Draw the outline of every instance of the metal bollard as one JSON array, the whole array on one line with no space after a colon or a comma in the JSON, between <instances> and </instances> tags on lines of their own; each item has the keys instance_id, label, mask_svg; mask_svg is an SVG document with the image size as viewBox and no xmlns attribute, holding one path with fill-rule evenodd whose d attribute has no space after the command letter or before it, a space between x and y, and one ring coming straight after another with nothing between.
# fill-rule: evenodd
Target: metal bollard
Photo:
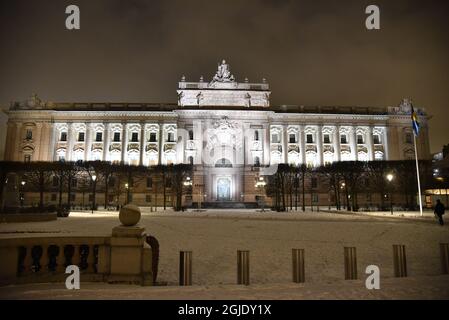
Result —
<instances>
[{"instance_id":1,"label":"metal bollard","mask_svg":"<svg viewBox=\"0 0 449 320\"><path fill-rule=\"evenodd\" d=\"M239 251L241 250L237 251L237 282L240 286L241 284L245 285L249 285L250 282L249 277L249 251Z\"/></svg>"},{"instance_id":2,"label":"metal bollard","mask_svg":"<svg viewBox=\"0 0 449 320\"><path fill-rule=\"evenodd\" d=\"M441 259L442 273L445 274L449 274L449 244L447 243L440 243L440 253Z\"/></svg>"},{"instance_id":3,"label":"metal bollard","mask_svg":"<svg viewBox=\"0 0 449 320\"><path fill-rule=\"evenodd\" d=\"M292 258L293 282L296 283L301 283L305 282L305 276L304 249L292 249Z\"/></svg>"},{"instance_id":4,"label":"metal bollard","mask_svg":"<svg viewBox=\"0 0 449 320\"><path fill-rule=\"evenodd\" d=\"M394 267L394 271L395 277L407 277L407 269L406 256L405 245L393 245L393 253Z\"/></svg>"},{"instance_id":5,"label":"metal bollard","mask_svg":"<svg viewBox=\"0 0 449 320\"><path fill-rule=\"evenodd\" d=\"M344 258L345 276L345 280L355 280L358 278L357 269L357 265L356 248L354 247L344 247Z\"/></svg>"},{"instance_id":6,"label":"metal bollard","mask_svg":"<svg viewBox=\"0 0 449 320\"><path fill-rule=\"evenodd\" d=\"M180 251L180 255L179 276L179 285L182 286L188 286L192 285L192 252L190 251Z\"/></svg>"}]
</instances>

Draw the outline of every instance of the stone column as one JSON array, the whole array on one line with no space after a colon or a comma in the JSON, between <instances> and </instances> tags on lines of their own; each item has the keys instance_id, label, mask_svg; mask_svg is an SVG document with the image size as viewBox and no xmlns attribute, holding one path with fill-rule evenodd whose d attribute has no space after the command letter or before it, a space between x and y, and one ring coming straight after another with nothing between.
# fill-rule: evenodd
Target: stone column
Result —
<instances>
[{"instance_id":1,"label":"stone column","mask_svg":"<svg viewBox=\"0 0 449 320\"><path fill-rule=\"evenodd\" d=\"M33 137L34 144L36 149L35 149L34 153L36 157L32 160L37 161L45 161L45 159L43 159L43 153L44 145L48 142L44 139L46 131L45 133L45 130L43 135L43 133L42 126L43 128L43 124L42 122L38 122L37 124L36 122L36 134L34 139Z\"/></svg>"},{"instance_id":2,"label":"stone column","mask_svg":"<svg viewBox=\"0 0 449 320\"><path fill-rule=\"evenodd\" d=\"M335 126L334 129L333 145L334 149L334 161L340 161L341 159L340 139L340 126Z\"/></svg>"},{"instance_id":3,"label":"stone column","mask_svg":"<svg viewBox=\"0 0 449 320\"><path fill-rule=\"evenodd\" d=\"M113 228L110 243L111 248L110 255L110 274L108 278L108 282L125 283L131 283L143 285L152 285L152 260L151 249L146 240L145 228L138 224L141 216L140 209L133 205L127 205L120 210L119 218L122 225Z\"/></svg>"},{"instance_id":4,"label":"stone column","mask_svg":"<svg viewBox=\"0 0 449 320\"><path fill-rule=\"evenodd\" d=\"M390 161L389 142L389 127L386 126L383 131L383 139L382 139L384 151L384 160Z\"/></svg>"},{"instance_id":5,"label":"stone column","mask_svg":"<svg viewBox=\"0 0 449 320\"><path fill-rule=\"evenodd\" d=\"M262 164L265 165L269 165L270 163L270 125L269 123L263 125L263 134L261 134L262 143L263 147L263 160Z\"/></svg>"},{"instance_id":6,"label":"stone column","mask_svg":"<svg viewBox=\"0 0 449 320\"><path fill-rule=\"evenodd\" d=\"M140 162L139 160L140 165L144 165L145 144L145 123L143 122L141 122L141 126L140 141Z\"/></svg>"},{"instance_id":7,"label":"stone column","mask_svg":"<svg viewBox=\"0 0 449 320\"><path fill-rule=\"evenodd\" d=\"M323 145L322 130L322 126L321 124L317 126L317 148L318 162L318 166L324 165L323 164Z\"/></svg>"},{"instance_id":8,"label":"stone column","mask_svg":"<svg viewBox=\"0 0 449 320\"><path fill-rule=\"evenodd\" d=\"M54 123L52 122L48 124L49 136L50 134L49 146L47 152L47 160L49 161L53 161L57 160L56 157L56 149L55 151L56 143L57 139L59 138L56 133L56 127Z\"/></svg>"},{"instance_id":9,"label":"stone column","mask_svg":"<svg viewBox=\"0 0 449 320\"><path fill-rule=\"evenodd\" d=\"M288 163L288 143L287 145L288 138L288 134L287 129L288 129L287 125L283 125L282 128L282 139L283 159L283 163L286 164Z\"/></svg>"},{"instance_id":10,"label":"stone column","mask_svg":"<svg viewBox=\"0 0 449 320\"><path fill-rule=\"evenodd\" d=\"M351 153L351 157L353 161L357 161L358 160L357 143L357 138L356 127L354 126L350 128L350 133Z\"/></svg>"},{"instance_id":11,"label":"stone column","mask_svg":"<svg viewBox=\"0 0 449 320\"><path fill-rule=\"evenodd\" d=\"M127 125L126 123L122 123L122 133L121 137L122 141L122 145L121 162L124 164L127 159L126 155L127 153L127 134L128 130Z\"/></svg>"},{"instance_id":12,"label":"stone column","mask_svg":"<svg viewBox=\"0 0 449 320\"><path fill-rule=\"evenodd\" d=\"M105 129L104 130L104 135L103 140L104 138L103 147L103 161L108 161L109 149L110 145L109 130L109 124L107 121L104 125Z\"/></svg>"},{"instance_id":13,"label":"stone column","mask_svg":"<svg viewBox=\"0 0 449 320\"><path fill-rule=\"evenodd\" d=\"M66 156L67 161L72 161L73 146L74 140L73 127L73 123L68 123L67 141L67 145Z\"/></svg>"},{"instance_id":14,"label":"stone column","mask_svg":"<svg viewBox=\"0 0 449 320\"><path fill-rule=\"evenodd\" d=\"M18 161L23 161L25 160L20 158L20 156L21 152L22 154L22 150L20 150L22 143L23 138L22 135L22 123L18 122L16 122L15 145L14 143L13 147L13 151L14 149L13 155L14 153L13 160Z\"/></svg>"},{"instance_id":15,"label":"stone column","mask_svg":"<svg viewBox=\"0 0 449 320\"><path fill-rule=\"evenodd\" d=\"M299 129L300 135L299 140L300 138L300 146L301 162L302 164L306 164L306 143L305 145L306 139L304 129L304 125L300 125Z\"/></svg>"},{"instance_id":16,"label":"stone column","mask_svg":"<svg viewBox=\"0 0 449 320\"><path fill-rule=\"evenodd\" d=\"M162 164L162 158L164 139L164 128L163 124L160 124L159 131L158 143L159 145L158 160L158 164Z\"/></svg>"},{"instance_id":17,"label":"stone column","mask_svg":"<svg viewBox=\"0 0 449 320\"><path fill-rule=\"evenodd\" d=\"M92 143L91 139L92 133L92 124L90 123L86 123L86 128L85 141L84 146L85 144L85 150L84 155L85 161L87 161L91 160L91 156L90 158L91 153Z\"/></svg>"},{"instance_id":18,"label":"stone column","mask_svg":"<svg viewBox=\"0 0 449 320\"><path fill-rule=\"evenodd\" d=\"M371 125L368 127L367 138L368 157L370 161L373 161L374 159L374 150L373 131L373 126Z\"/></svg>"}]
</instances>

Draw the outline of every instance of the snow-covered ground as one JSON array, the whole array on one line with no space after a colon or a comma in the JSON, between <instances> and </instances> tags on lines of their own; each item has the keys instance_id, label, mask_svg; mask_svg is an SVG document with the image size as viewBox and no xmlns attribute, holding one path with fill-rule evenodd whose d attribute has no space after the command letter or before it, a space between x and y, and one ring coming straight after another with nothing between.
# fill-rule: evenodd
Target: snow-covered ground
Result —
<instances>
[{"instance_id":1,"label":"snow-covered ground","mask_svg":"<svg viewBox=\"0 0 449 320\"><path fill-rule=\"evenodd\" d=\"M251 284L257 286L280 286L291 285L292 273L291 248L305 248L306 284L319 286L327 284L339 286L344 276L343 246L356 246L360 279L365 279L364 272L367 265L375 264L379 266L381 271L381 279L393 282L399 279L393 279L393 244L404 244L406 248L409 277L436 276L441 274L439 243L449 243L449 225L439 226L432 216L422 218L324 212L257 212L253 210L210 210L199 212L176 213L171 210L152 212L144 208L140 224L160 241L160 262L158 280L159 284L173 286L178 284L179 250L193 250L193 284L199 286L227 286L236 284L236 270L237 250L250 250L250 274ZM113 227L119 224L117 212L99 212L92 214L88 212L74 212L67 218L60 218L56 221L25 223L0 224L0 238L13 237L32 237L49 234L56 236L86 235L109 236ZM437 277L438 281L445 281L449 288L449 277Z\"/></svg>"}]
</instances>

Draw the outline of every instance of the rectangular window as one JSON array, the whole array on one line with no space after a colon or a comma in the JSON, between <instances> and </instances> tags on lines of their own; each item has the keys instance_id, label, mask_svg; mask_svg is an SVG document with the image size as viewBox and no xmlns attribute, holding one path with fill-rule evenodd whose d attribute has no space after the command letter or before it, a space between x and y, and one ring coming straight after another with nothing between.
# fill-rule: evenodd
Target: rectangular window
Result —
<instances>
[{"instance_id":1,"label":"rectangular window","mask_svg":"<svg viewBox=\"0 0 449 320\"><path fill-rule=\"evenodd\" d=\"M364 139L363 135L357 135L357 144L364 144Z\"/></svg>"},{"instance_id":2,"label":"rectangular window","mask_svg":"<svg viewBox=\"0 0 449 320\"><path fill-rule=\"evenodd\" d=\"M65 161L65 156L62 155L58 157L58 161L62 162Z\"/></svg>"},{"instance_id":3,"label":"rectangular window","mask_svg":"<svg viewBox=\"0 0 449 320\"><path fill-rule=\"evenodd\" d=\"M193 130L189 130L189 140L193 140L194 139L194 135Z\"/></svg>"},{"instance_id":4,"label":"rectangular window","mask_svg":"<svg viewBox=\"0 0 449 320\"><path fill-rule=\"evenodd\" d=\"M31 162L31 155L25 155L24 158L24 162L28 162L26 163Z\"/></svg>"},{"instance_id":5,"label":"rectangular window","mask_svg":"<svg viewBox=\"0 0 449 320\"><path fill-rule=\"evenodd\" d=\"M150 135L149 142L157 142L157 136L155 132L151 132Z\"/></svg>"},{"instance_id":6,"label":"rectangular window","mask_svg":"<svg viewBox=\"0 0 449 320\"><path fill-rule=\"evenodd\" d=\"M318 194L312 194L312 202L314 203L318 203L319 201L319 199Z\"/></svg>"},{"instance_id":7,"label":"rectangular window","mask_svg":"<svg viewBox=\"0 0 449 320\"><path fill-rule=\"evenodd\" d=\"M76 199L76 194L71 194L70 197L71 202L74 202Z\"/></svg>"},{"instance_id":8,"label":"rectangular window","mask_svg":"<svg viewBox=\"0 0 449 320\"><path fill-rule=\"evenodd\" d=\"M343 133L340 137L340 143L343 144L347 144L347 136L344 134Z\"/></svg>"},{"instance_id":9,"label":"rectangular window","mask_svg":"<svg viewBox=\"0 0 449 320\"><path fill-rule=\"evenodd\" d=\"M102 136L103 136L102 132L97 132L96 135L96 142L102 142Z\"/></svg>"},{"instance_id":10,"label":"rectangular window","mask_svg":"<svg viewBox=\"0 0 449 320\"><path fill-rule=\"evenodd\" d=\"M121 136L120 132L114 132L113 141L114 142L120 142L121 140Z\"/></svg>"},{"instance_id":11,"label":"rectangular window","mask_svg":"<svg viewBox=\"0 0 449 320\"><path fill-rule=\"evenodd\" d=\"M78 137L78 142L84 142L85 140L85 133L83 132L79 132Z\"/></svg>"},{"instance_id":12,"label":"rectangular window","mask_svg":"<svg viewBox=\"0 0 449 320\"><path fill-rule=\"evenodd\" d=\"M76 188L77 186L77 179L72 179L72 187Z\"/></svg>"},{"instance_id":13,"label":"rectangular window","mask_svg":"<svg viewBox=\"0 0 449 320\"><path fill-rule=\"evenodd\" d=\"M412 142L412 134L410 133L406 133L405 142L411 144Z\"/></svg>"},{"instance_id":14,"label":"rectangular window","mask_svg":"<svg viewBox=\"0 0 449 320\"><path fill-rule=\"evenodd\" d=\"M289 134L289 143L296 143L296 135L294 134Z\"/></svg>"},{"instance_id":15,"label":"rectangular window","mask_svg":"<svg viewBox=\"0 0 449 320\"><path fill-rule=\"evenodd\" d=\"M323 142L326 144L327 144L331 143L330 139L330 135L328 134L324 134L323 138Z\"/></svg>"},{"instance_id":16,"label":"rectangular window","mask_svg":"<svg viewBox=\"0 0 449 320\"><path fill-rule=\"evenodd\" d=\"M148 177L146 183L147 188L152 188L152 184L153 182L151 177Z\"/></svg>"},{"instance_id":17,"label":"rectangular window","mask_svg":"<svg viewBox=\"0 0 449 320\"><path fill-rule=\"evenodd\" d=\"M317 178L316 179L315 177L311 179L311 187L313 188L317 188L318 183Z\"/></svg>"},{"instance_id":18,"label":"rectangular window","mask_svg":"<svg viewBox=\"0 0 449 320\"><path fill-rule=\"evenodd\" d=\"M167 142L174 142L174 134L173 132L169 132L167 138Z\"/></svg>"},{"instance_id":19,"label":"rectangular window","mask_svg":"<svg viewBox=\"0 0 449 320\"><path fill-rule=\"evenodd\" d=\"M32 140L32 131L31 129L27 129L26 132L26 140Z\"/></svg>"},{"instance_id":20,"label":"rectangular window","mask_svg":"<svg viewBox=\"0 0 449 320\"><path fill-rule=\"evenodd\" d=\"M61 132L60 139L61 142L66 142L67 140L67 132Z\"/></svg>"},{"instance_id":21,"label":"rectangular window","mask_svg":"<svg viewBox=\"0 0 449 320\"><path fill-rule=\"evenodd\" d=\"M51 194L51 201L54 201L52 202L56 201L57 197L57 195L55 194Z\"/></svg>"},{"instance_id":22,"label":"rectangular window","mask_svg":"<svg viewBox=\"0 0 449 320\"><path fill-rule=\"evenodd\" d=\"M59 185L59 181L58 177L54 176L52 182L53 187L57 187Z\"/></svg>"},{"instance_id":23,"label":"rectangular window","mask_svg":"<svg viewBox=\"0 0 449 320\"><path fill-rule=\"evenodd\" d=\"M254 141L259 141L259 131L257 130L255 130L254 135Z\"/></svg>"},{"instance_id":24,"label":"rectangular window","mask_svg":"<svg viewBox=\"0 0 449 320\"><path fill-rule=\"evenodd\" d=\"M272 143L280 143L279 134L275 133L273 134L272 135Z\"/></svg>"},{"instance_id":25,"label":"rectangular window","mask_svg":"<svg viewBox=\"0 0 449 320\"><path fill-rule=\"evenodd\" d=\"M373 135L373 140L374 144L381 144L380 140L380 136L376 134L377 135Z\"/></svg>"},{"instance_id":26,"label":"rectangular window","mask_svg":"<svg viewBox=\"0 0 449 320\"><path fill-rule=\"evenodd\" d=\"M138 139L138 133L136 132L132 132L131 141L132 142L136 142L140 141Z\"/></svg>"},{"instance_id":27,"label":"rectangular window","mask_svg":"<svg viewBox=\"0 0 449 320\"><path fill-rule=\"evenodd\" d=\"M306 137L306 142L309 143L313 143L313 135L311 134L307 134Z\"/></svg>"},{"instance_id":28,"label":"rectangular window","mask_svg":"<svg viewBox=\"0 0 449 320\"><path fill-rule=\"evenodd\" d=\"M149 196L147 193L146 197L146 201L147 203L151 203L152 202L152 198L150 194Z\"/></svg>"}]
</instances>

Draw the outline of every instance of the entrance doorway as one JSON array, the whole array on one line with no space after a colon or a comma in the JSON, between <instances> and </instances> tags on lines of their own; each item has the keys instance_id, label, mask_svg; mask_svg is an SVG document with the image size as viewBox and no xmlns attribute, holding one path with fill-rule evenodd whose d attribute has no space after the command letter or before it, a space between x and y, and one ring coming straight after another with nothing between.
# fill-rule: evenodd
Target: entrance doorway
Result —
<instances>
[{"instance_id":1,"label":"entrance doorway","mask_svg":"<svg viewBox=\"0 0 449 320\"><path fill-rule=\"evenodd\" d=\"M217 181L217 200L220 201L230 201L231 199L230 194L231 182L229 178L219 178Z\"/></svg>"}]
</instances>

